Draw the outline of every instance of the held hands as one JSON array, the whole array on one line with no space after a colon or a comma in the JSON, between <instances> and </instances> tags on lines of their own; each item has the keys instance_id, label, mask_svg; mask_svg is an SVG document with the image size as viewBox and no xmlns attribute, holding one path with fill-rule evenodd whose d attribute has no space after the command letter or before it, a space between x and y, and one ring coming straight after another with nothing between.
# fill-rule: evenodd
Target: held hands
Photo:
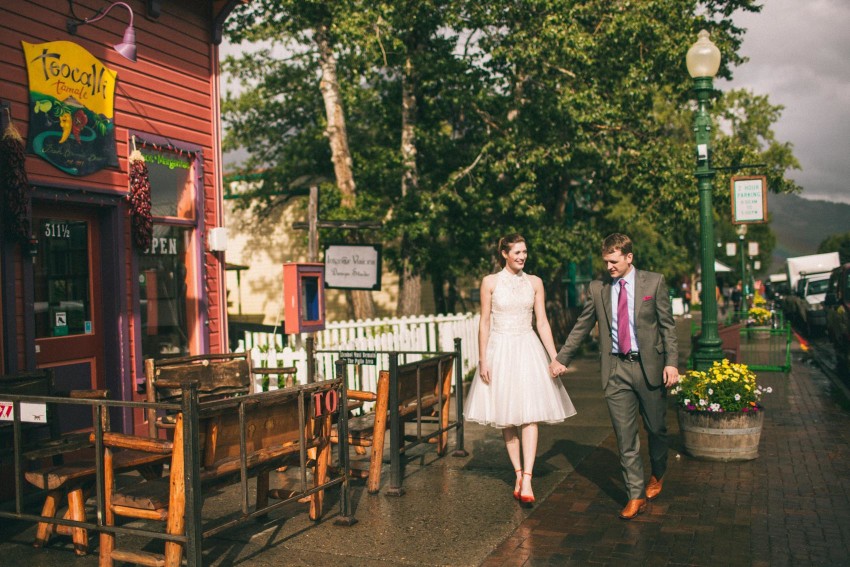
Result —
<instances>
[{"instance_id":1,"label":"held hands","mask_svg":"<svg viewBox=\"0 0 850 567\"><path fill-rule=\"evenodd\" d=\"M553 359L549 365L549 373L552 378L556 378L567 371L567 367L558 361Z\"/></svg>"},{"instance_id":2,"label":"held hands","mask_svg":"<svg viewBox=\"0 0 850 567\"><path fill-rule=\"evenodd\" d=\"M667 388L670 388L676 385L679 381L679 373L677 368L672 366L665 366L663 370L664 383Z\"/></svg>"}]
</instances>

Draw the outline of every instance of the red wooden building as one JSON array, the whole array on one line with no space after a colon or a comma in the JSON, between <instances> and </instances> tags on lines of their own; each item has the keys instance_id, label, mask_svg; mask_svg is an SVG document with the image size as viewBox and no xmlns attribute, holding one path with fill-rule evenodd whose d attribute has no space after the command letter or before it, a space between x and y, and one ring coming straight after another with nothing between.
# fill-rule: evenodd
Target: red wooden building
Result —
<instances>
[{"instance_id":1,"label":"red wooden building","mask_svg":"<svg viewBox=\"0 0 850 567\"><path fill-rule=\"evenodd\" d=\"M218 42L221 24L238 0L128 0L119 3L100 0L34 0L0 2L0 98L3 131L11 118L27 145L25 168L31 188L31 238L12 234L8 210L0 234L0 274L3 278L0 311L0 362L4 374L52 366L59 389L106 388L113 399L140 399L136 387L143 382L144 358L224 351L227 346L224 255L216 241L223 221L220 147ZM149 174L154 237L145 249L134 243L129 200L129 157L134 148L143 154ZM125 431L140 427L141 416L128 411L112 425ZM132 20L135 33L135 62L126 29ZM63 420L63 429L73 429L76 424Z\"/></svg>"}]
</instances>

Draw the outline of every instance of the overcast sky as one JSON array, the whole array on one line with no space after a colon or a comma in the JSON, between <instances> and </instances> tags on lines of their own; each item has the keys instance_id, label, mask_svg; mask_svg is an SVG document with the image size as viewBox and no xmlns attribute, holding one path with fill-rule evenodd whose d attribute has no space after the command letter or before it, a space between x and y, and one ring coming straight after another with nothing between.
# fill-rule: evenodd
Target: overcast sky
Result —
<instances>
[{"instance_id":1,"label":"overcast sky","mask_svg":"<svg viewBox=\"0 0 850 567\"><path fill-rule=\"evenodd\" d=\"M770 102L785 107L775 131L779 140L791 142L802 169L790 174L804 189L802 197L850 203L850 81L850 0L763 0L764 8L760 14L746 14L735 19L738 25L747 29L741 53L751 60L735 70L733 86L768 95ZM721 82L714 85L722 89L730 84Z\"/></svg>"}]
</instances>

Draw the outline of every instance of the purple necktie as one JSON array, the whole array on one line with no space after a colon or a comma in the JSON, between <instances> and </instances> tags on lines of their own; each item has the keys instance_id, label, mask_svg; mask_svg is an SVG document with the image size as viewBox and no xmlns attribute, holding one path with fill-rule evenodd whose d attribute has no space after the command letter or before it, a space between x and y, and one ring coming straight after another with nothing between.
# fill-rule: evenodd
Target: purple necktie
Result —
<instances>
[{"instance_id":1,"label":"purple necktie","mask_svg":"<svg viewBox=\"0 0 850 567\"><path fill-rule=\"evenodd\" d=\"M617 311L618 327L618 344L620 353L624 354L628 353L631 349L629 316L628 309L628 299L625 285L627 283L625 279L621 279L619 283L621 287L619 294Z\"/></svg>"}]
</instances>

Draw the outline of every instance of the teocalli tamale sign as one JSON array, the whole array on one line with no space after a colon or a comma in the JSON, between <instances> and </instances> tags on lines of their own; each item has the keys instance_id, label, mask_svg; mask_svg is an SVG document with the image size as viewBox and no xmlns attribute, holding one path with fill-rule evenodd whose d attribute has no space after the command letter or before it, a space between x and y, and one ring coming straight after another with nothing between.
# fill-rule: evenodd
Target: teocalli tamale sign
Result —
<instances>
[{"instance_id":1,"label":"teocalli tamale sign","mask_svg":"<svg viewBox=\"0 0 850 567\"><path fill-rule=\"evenodd\" d=\"M68 174L76 176L88 175L108 166L117 166L114 124L114 101L117 73L109 69L83 47L67 40L36 44L22 42L28 75L30 96L30 118L27 145L27 150Z\"/></svg>"}]
</instances>

